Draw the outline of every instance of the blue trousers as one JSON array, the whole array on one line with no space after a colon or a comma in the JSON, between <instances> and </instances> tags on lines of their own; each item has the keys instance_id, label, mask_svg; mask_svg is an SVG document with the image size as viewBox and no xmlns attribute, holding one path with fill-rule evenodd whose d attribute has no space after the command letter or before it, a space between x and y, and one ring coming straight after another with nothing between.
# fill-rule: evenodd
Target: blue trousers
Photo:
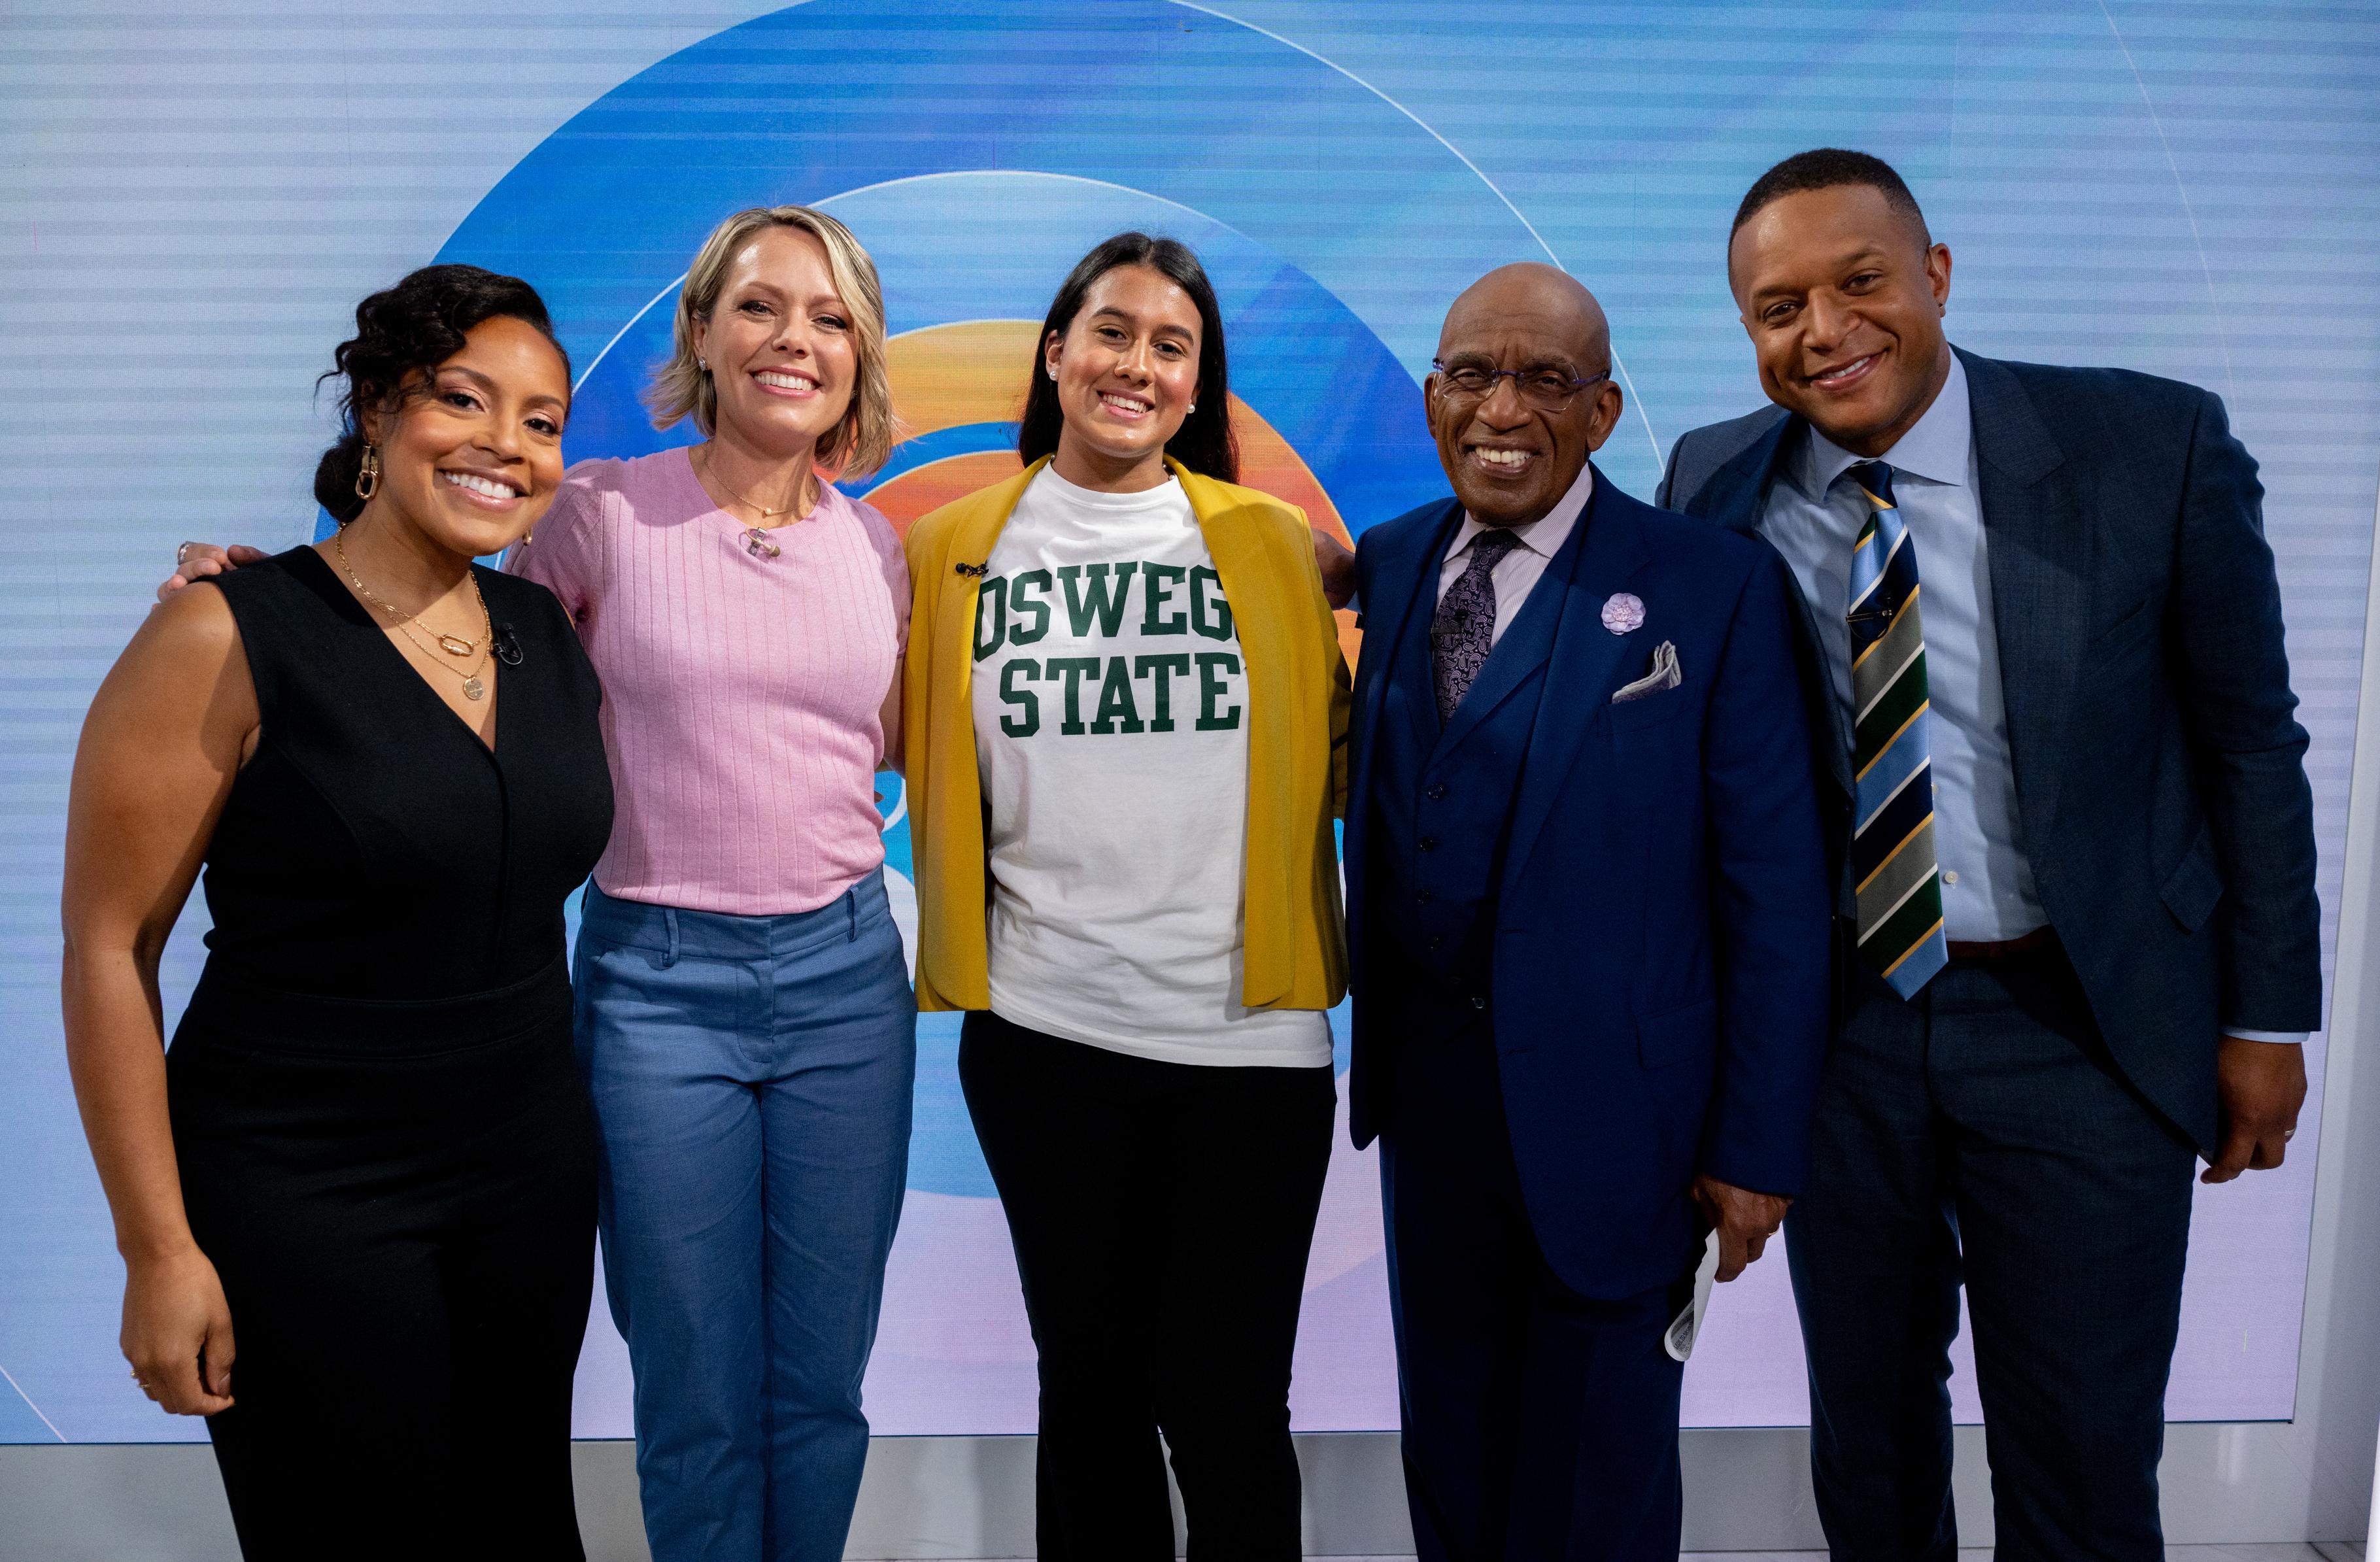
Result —
<instances>
[{"instance_id":1,"label":"blue trousers","mask_svg":"<svg viewBox=\"0 0 2380 1562\"><path fill-rule=\"evenodd\" d=\"M1458 1011L1424 999L1411 1005L1398 1059L1398 1108L1379 1138L1390 1297L1399 1373L1407 1499L1420 1562L1674 1562L1682 1523L1679 1431L1682 1367L1666 1354L1661 1338L1683 1294L1672 1287L1610 1301L1572 1292L1547 1265L1531 1226L1511 1147L1492 1035L1464 1003Z\"/></svg>"},{"instance_id":2,"label":"blue trousers","mask_svg":"<svg viewBox=\"0 0 2380 1562\"><path fill-rule=\"evenodd\" d=\"M2057 944L1990 963L1955 961L1908 1001L1866 972L1858 972L1816 1106L1809 1184L1786 1220L1789 1256L1809 1362L1815 1502L1835 1562L1951 1562L1958 1546L1951 1499L1950 1348L1964 1283L1985 1424L1999 1557L2018 1561L2162 1562L2158 1488L2165 1388L2178 1329L2194 1168L2192 1145L2125 1082L2103 1044L2072 967Z\"/></svg>"},{"instance_id":3,"label":"blue trousers","mask_svg":"<svg viewBox=\"0 0 2380 1562\"><path fill-rule=\"evenodd\" d=\"M599 1214L609 1302L634 1365L638 1464L647 1533L655 1562L830 1562L842 1556L868 1447L860 1386L878 1324L884 1270L905 1186L915 1064L915 1001L880 878L871 877L823 909L784 916L730 916L616 900L589 886L577 945L576 1038L602 1129Z\"/></svg>"}]
</instances>

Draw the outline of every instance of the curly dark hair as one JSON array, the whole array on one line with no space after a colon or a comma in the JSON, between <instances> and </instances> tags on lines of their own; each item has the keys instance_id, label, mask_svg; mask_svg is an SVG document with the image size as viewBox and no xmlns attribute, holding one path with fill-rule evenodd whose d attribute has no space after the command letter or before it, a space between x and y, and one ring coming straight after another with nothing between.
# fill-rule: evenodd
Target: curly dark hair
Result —
<instances>
[{"instance_id":1,"label":"curly dark hair","mask_svg":"<svg viewBox=\"0 0 2380 1562\"><path fill-rule=\"evenodd\" d=\"M342 525L357 517L365 503L355 492L366 446L359 413L393 413L425 388L430 373L461 349L469 332L492 318L516 318L543 334L562 356L567 380L569 357L555 336L546 307L535 289L523 280L466 264L437 264L415 270L392 287L368 297L356 307L357 334L335 348L334 368L320 378L344 381L338 397L341 436L320 458L313 485L318 503Z\"/></svg>"},{"instance_id":2,"label":"curly dark hair","mask_svg":"<svg viewBox=\"0 0 2380 1562\"><path fill-rule=\"evenodd\" d=\"M1089 288L1105 273L1121 266L1140 265L1154 269L1182 287L1194 302L1201 321L1198 381L1192 411L1165 448L1165 453L1194 472L1227 482L1238 479L1238 449L1230 421L1227 360L1223 325L1214 290L1195 252L1178 240L1128 231L1103 241L1080 260L1059 289L1036 344L1018 439L1019 454L1027 465L1056 451L1064 418L1057 389L1043 372L1044 352L1050 333L1066 332L1084 306Z\"/></svg>"}]
</instances>

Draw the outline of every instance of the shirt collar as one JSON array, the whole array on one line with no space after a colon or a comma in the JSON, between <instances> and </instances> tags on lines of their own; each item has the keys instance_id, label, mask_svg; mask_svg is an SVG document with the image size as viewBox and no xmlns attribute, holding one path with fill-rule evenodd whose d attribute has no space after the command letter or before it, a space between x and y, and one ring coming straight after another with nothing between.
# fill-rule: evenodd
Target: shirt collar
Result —
<instances>
[{"instance_id":1,"label":"shirt collar","mask_svg":"<svg viewBox=\"0 0 2380 1562\"><path fill-rule=\"evenodd\" d=\"M1592 496L1594 471L1591 462L1582 467L1579 477L1547 515L1536 522L1503 527L1517 544L1550 560L1570 534ZM1444 557L1449 560L1463 552L1482 531L1488 529L1467 513Z\"/></svg>"},{"instance_id":2,"label":"shirt collar","mask_svg":"<svg viewBox=\"0 0 2380 1562\"><path fill-rule=\"evenodd\" d=\"M1953 351L1947 381L1932 404L1911 429L1879 458L1893 468L1895 476L1904 475L1944 485L1963 487L1967 485L1973 438L1969 388L1963 366ZM1812 428L1790 470L1794 483L1811 502L1823 503L1830 486L1850 467L1866 459L1843 449Z\"/></svg>"}]
</instances>

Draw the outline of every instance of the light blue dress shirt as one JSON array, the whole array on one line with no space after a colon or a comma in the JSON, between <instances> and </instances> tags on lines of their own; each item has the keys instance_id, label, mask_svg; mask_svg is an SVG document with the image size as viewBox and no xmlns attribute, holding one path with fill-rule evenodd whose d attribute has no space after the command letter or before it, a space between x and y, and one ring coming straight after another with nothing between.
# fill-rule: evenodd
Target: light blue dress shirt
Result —
<instances>
[{"instance_id":1,"label":"light blue dress shirt","mask_svg":"<svg viewBox=\"0 0 2380 1562\"><path fill-rule=\"evenodd\" d=\"M1935 799L1935 842L1941 873L1946 938L1986 943L2020 938L2047 924L2023 846L2005 707L1966 373L1954 355L1946 384L1917 422L1880 459L1891 467L1893 496L1915 549L1931 712L1928 726ZM1863 460L1812 430L1769 490L1759 530L1782 552L1812 608L1845 732L1852 725L1848 611L1850 562L1867 508L1845 473ZM2227 1029L2226 1034L2266 1041L2301 1042L2304 1035Z\"/></svg>"},{"instance_id":2,"label":"light blue dress shirt","mask_svg":"<svg viewBox=\"0 0 2380 1562\"><path fill-rule=\"evenodd\" d=\"M1942 876L1945 934L1952 941L1998 941L2019 938L2047 924L2023 850L2006 721L1965 372L1954 356L1948 382L1917 423L1881 458L1892 468L1892 492L1915 548L1931 716L1928 725L1935 798L1935 843ZM1812 430L1770 490L1760 529L1786 557L1814 610L1834 691L1849 731L1852 702L1848 627L1849 566L1867 507L1845 472L1863 460Z\"/></svg>"}]
</instances>

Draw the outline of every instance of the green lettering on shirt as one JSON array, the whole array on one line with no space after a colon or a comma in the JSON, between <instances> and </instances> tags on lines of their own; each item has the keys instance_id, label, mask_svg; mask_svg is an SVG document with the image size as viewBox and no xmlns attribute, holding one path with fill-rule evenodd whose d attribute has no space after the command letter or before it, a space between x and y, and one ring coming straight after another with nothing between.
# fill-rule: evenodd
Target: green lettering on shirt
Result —
<instances>
[{"instance_id":1,"label":"green lettering on shirt","mask_svg":"<svg viewBox=\"0 0 2380 1562\"><path fill-rule=\"evenodd\" d=\"M1219 713L1216 707L1231 694L1226 678L1241 671L1240 658L1231 653L1217 652L1196 654L1199 676L1200 713L1194 725L1196 731L1232 730L1239 726L1240 706L1234 705Z\"/></svg>"},{"instance_id":2,"label":"green lettering on shirt","mask_svg":"<svg viewBox=\"0 0 2380 1562\"><path fill-rule=\"evenodd\" d=\"M1142 565L1145 602L1142 628L1143 636L1163 636L1183 635L1188 633L1188 620L1184 612L1177 609L1170 616L1160 616L1170 604L1170 593L1183 583L1187 573L1184 566L1147 563Z\"/></svg>"},{"instance_id":3,"label":"green lettering on shirt","mask_svg":"<svg viewBox=\"0 0 2380 1562\"><path fill-rule=\"evenodd\" d=\"M1095 735L1111 735L1120 732L1127 734L1142 733L1145 728L1135 705L1131 673L1124 657L1109 658L1097 711L1088 730Z\"/></svg>"},{"instance_id":4,"label":"green lettering on shirt","mask_svg":"<svg viewBox=\"0 0 2380 1562\"><path fill-rule=\"evenodd\" d=\"M1176 726L1170 713L1170 682L1172 675L1187 676L1191 670L1191 660L1188 653L1140 654L1134 659L1135 677L1150 676L1153 681L1153 713L1148 725L1151 732L1167 733L1174 731Z\"/></svg>"},{"instance_id":5,"label":"green lettering on shirt","mask_svg":"<svg viewBox=\"0 0 2380 1562\"><path fill-rule=\"evenodd\" d=\"M1025 591L1029 584L1045 596L1051 587L1051 577L1048 570L1035 570L1021 573L1014 576L1008 593L1008 605L1015 621L1009 633L1009 644L1019 647L1034 644L1047 636L1050 624L1050 606L1043 597L1027 598ZM1029 616L1034 626L1028 632L1024 624Z\"/></svg>"},{"instance_id":6,"label":"green lettering on shirt","mask_svg":"<svg viewBox=\"0 0 2380 1562\"><path fill-rule=\"evenodd\" d=\"M1087 729L1079 711L1081 681L1086 674L1097 677L1102 670L1102 659L1096 657L1055 658L1047 660L1043 676L1045 680L1062 673L1064 678L1063 714L1061 730L1062 735L1082 735Z\"/></svg>"},{"instance_id":7,"label":"green lettering on shirt","mask_svg":"<svg viewBox=\"0 0 2380 1562\"><path fill-rule=\"evenodd\" d=\"M1006 581L1003 576L979 583L974 637L974 660L980 662L1000 647L1005 628L1006 613ZM988 639L986 632L988 623L990 627Z\"/></svg>"},{"instance_id":8,"label":"green lettering on shirt","mask_svg":"<svg viewBox=\"0 0 2380 1562\"><path fill-rule=\"evenodd\" d=\"M1062 566L1056 573L1064 588L1071 634L1079 638L1089 637L1094 619L1098 623L1099 637L1112 638L1118 635L1127 603L1131 576L1140 567L1138 562Z\"/></svg>"},{"instance_id":9,"label":"green lettering on shirt","mask_svg":"<svg viewBox=\"0 0 2380 1562\"><path fill-rule=\"evenodd\" d=\"M1211 568L1201 565L1189 569L1192 627L1198 636L1216 640L1231 640L1234 635L1230 607L1221 591L1219 574ZM1213 625L1209 625L1208 590L1210 582L1214 587L1212 601Z\"/></svg>"},{"instance_id":10,"label":"green lettering on shirt","mask_svg":"<svg viewBox=\"0 0 2380 1562\"><path fill-rule=\"evenodd\" d=\"M1022 716L1002 715L1000 727L1006 735L1015 738L1030 737L1038 732L1040 722L1038 695L1031 690L1018 687L1019 681L1031 682L1040 675L1035 660L1019 658L1010 660L1002 670L1000 688L1002 703L1019 708Z\"/></svg>"}]
</instances>

